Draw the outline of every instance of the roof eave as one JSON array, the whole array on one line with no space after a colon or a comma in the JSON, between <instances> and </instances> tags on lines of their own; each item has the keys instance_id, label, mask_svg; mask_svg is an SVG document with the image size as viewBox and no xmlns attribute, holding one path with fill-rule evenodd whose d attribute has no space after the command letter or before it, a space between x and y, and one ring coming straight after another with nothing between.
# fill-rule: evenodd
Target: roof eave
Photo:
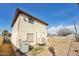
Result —
<instances>
[{"instance_id":1,"label":"roof eave","mask_svg":"<svg viewBox=\"0 0 79 59\"><path fill-rule=\"evenodd\" d=\"M40 20L37 18L33 16L32 16L29 14L23 11L18 8L17 7L15 15L13 19L11 27L13 27L19 14L22 13L24 14L32 17L45 24L45 25L49 25L47 23L42 21L43 20Z\"/></svg>"}]
</instances>

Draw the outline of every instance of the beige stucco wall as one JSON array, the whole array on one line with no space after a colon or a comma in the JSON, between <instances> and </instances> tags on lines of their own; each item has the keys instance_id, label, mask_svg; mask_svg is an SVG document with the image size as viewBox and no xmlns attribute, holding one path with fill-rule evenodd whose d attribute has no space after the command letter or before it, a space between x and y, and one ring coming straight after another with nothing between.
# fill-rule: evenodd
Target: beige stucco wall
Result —
<instances>
[{"instance_id":1,"label":"beige stucco wall","mask_svg":"<svg viewBox=\"0 0 79 59\"><path fill-rule=\"evenodd\" d=\"M36 45L36 43L41 43L41 39L42 37L46 38L47 34L47 26L43 24L39 23L41 22L35 21L34 20L34 24L28 23L28 19L29 21L28 16L24 15L25 14L20 14L18 18L16 19L18 19L12 29L12 42L16 45L17 45L18 48L20 48L19 41L20 38L21 40L22 41L26 41L27 39L27 33L33 33L34 35L34 42L30 43L33 45ZM27 21L26 23L23 19L25 18ZM19 21L19 27L17 31L18 23ZM47 39L46 40L47 42Z\"/></svg>"},{"instance_id":2,"label":"beige stucco wall","mask_svg":"<svg viewBox=\"0 0 79 59\"><path fill-rule=\"evenodd\" d=\"M35 36L34 37L34 44L36 44L36 41L37 41L37 44L38 42L41 43L41 40L38 40L41 39L42 36L44 36L46 38L47 35L47 26L38 22L38 21L34 21L34 24L28 23L28 17L22 14L20 15L20 18L21 20L20 20L20 27L19 30L22 33L22 32L25 33L25 35L26 35L26 33L34 33ZM27 19L27 22L26 22L23 20L24 18ZM37 35L37 40L36 40L36 35ZM43 33L43 32L45 32ZM23 36L22 36L23 37ZM26 37L26 36L25 37Z\"/></svg>"},{"instance_id":3,"label":"beige stucco wall","mask_svg":"<svg viewBox=\"0 0 79 59\"><path fill-rule=\"evenodd\" d=\"M14 44L14 46L18 47L17 46L17 42L18 38L17 40L18 36L18 25L19 17L18 17L13 27L12 28L12 33L11 40L12 44Z\"/></svg>"}]
</instances>

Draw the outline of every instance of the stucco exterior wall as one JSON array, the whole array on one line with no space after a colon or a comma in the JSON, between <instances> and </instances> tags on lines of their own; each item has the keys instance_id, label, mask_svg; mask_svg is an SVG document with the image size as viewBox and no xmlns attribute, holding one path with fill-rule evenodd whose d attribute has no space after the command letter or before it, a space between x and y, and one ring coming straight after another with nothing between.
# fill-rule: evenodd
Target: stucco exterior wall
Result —
<instances>
[{"instance_id":1,"label":"stucco exterior wall","mask_svg":"<svg viewBox=\"0 0 79 59\"><path fill-rule=\"evenodd\" d=\"M12 33L11 40L12 44L15 44L13 45L17 47L17 43L18 33L18 25L19 17L18 17L13 27L12 28Z\"/></svg>"},{"instance_id":2,"label":"stucco exterior wall","mask_svg":"<svg viewBox=\"0 0 79 59\"><path fill-rule=\"evenodd\" d=\"M29 20L27 15L26 17L24 14L20 14L20 20L21 18L20 23L19 33L23 33L24 34L25 32L25 35L28 33L34 33L34 44L38 43L39 42L40 44L41 40L40 41L41 37L45 37L46 39L47 33L47 26L43 24L39 23L41 22L35 21L34 20L34 24L29 23L28 20ZM26 23L23 19L25 18L27 21ZM23 35L22 37L24 37ZM28 36L26 36L24 36L26 37ZM20 37L20 36L19 35L19 37ZM36 36L37 36L37 37L36 38ZM37 41L37 42L36 43L36 41Z\"/></svg>"},{"instance_id":3,"label":"stucco exterior wall","mask_svg":"<svg viewBox=\"0 0 79 59\"><path fill-rule=\"evenodd\" d=\"M36 45L36 43L41 43L42 40L41 39L42 37L46 38L46 39L47 42L47 40L46 35L47 37L47 26L43 24L39 23L41 22L35 21L34 20L34 24L29 23L28 20L29 20L28 16L24 15L25 14L20 14L18 18L17 19L17 20L14 25L12 29L12 43L16 45L14 46L18 46L16 47L20 48L20 43L19 39L22 41L27 41L27 33L33 33L34 35L34 42L31 42L31 45ZM25 18L27 21L26 23L24 20Z\"/></svg>"}]
</instances>

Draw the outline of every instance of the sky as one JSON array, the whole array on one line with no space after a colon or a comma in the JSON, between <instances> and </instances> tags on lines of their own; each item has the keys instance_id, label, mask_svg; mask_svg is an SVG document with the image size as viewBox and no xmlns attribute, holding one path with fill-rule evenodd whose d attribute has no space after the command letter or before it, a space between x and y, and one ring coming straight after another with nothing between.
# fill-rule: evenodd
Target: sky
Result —
<instances>
[{"instance_id":1,"label":"sky","mask_svg":"<svg viewBox=\"0 0 79 59\"><path fill-rule=\"evenodd\" d=\"M48 29L52 28L53 29L52 27L57 27L61 25L66 26L74 25L73 24L74 19L78 24L79 22L79 6L78 8L77 4L69 4L65 3L67 4L61 3L57 4L53 3L49 3L49 4L42 3L38 4L39 3L36 4L32 3L26 4L28 3L23 4L25 3L15 3L17 4L13 3L15 4L9 3L11 4L7 3L8 4L4 3L6 4L1 3L3 4L0 3L0 29L2 30L6 29L11 32L11 28L12 30L11 26L13 18L15 14L16 8L19 8L24 11L32 15L33 16L34 16L39 19L40 19L49 24L48 27Z\"/></svg>"}]
</instances>

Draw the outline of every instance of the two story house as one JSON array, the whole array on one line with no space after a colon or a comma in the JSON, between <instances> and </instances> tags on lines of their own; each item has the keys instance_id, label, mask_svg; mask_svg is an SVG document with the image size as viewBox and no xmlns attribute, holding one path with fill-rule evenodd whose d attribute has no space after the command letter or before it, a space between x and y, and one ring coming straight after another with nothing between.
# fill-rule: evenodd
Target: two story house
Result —
<instances>
[{"instance_id":1,"label":"two story house","mask_svg":"<svg viewBox=\"0 0 79 59\"><path fill-rule=\"evenodd\" d=\"M17 8L14 18L12 22L12 26L11 24L12 29L12 33L11 42L18 48L20 48L21 41L22 42L26 41L27 42L31 45L33 46L37 44L45 44L47 41L47 26L48 24L41 20L40 20L37 18L21 10Z\"/></svg>"}]
</instances>

